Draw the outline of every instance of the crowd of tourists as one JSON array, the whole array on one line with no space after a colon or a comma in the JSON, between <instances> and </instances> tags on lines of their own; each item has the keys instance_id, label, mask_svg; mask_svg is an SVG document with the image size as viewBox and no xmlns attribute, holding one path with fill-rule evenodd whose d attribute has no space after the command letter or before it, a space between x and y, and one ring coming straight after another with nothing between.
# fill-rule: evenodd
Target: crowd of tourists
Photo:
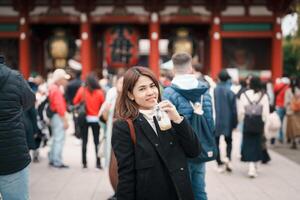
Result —
<instances>
[{"instance_id":1,"label":"crowd of tourists","mask_svg":"<svg viewBox=\"0 0 300 200\"><path fill-rule=\"evenodd\" d=\"M215 160L218 173L231 172L235 169L232 164L233 131L241 131L242 137L240 148L241 160L249 165L247 175L251 178L257 177L258 162L267 163L271 161L267 147L279 143L290 143L291 149L296 149L299 142L300 130L300 77L280 77L274 83L264 82L258 77L250 75L236 84L226 69L221 71L216 82L206 75L201 74L192 64L192 57L186 53L177 53L172 56L173 71L163 71L160 78L156 78L152 71L146 67L131 67L125 72L116 73L113 79L99 79L95 73L89 74L81 81L81 68L57 69L49 74L45 82L40 75L32 75L26 82L20 74L6 66L4 59L0 58L0 198L9 199L29 199L28 188L28 166L31 160L39 163L39 149L49 144L50 148L48 155L49 167L60 169L66 169L70 167L63 159L63 153L66 131L73 124L74 136L81 140L81 164L84 169L94 166L86 159L89 127L92 131L96 163L95 168L102 169L100 144L101 138L100 129L103 128L106 141L106 154L108 159L110 179L115 193L110 199L124 200L133 199L164 199L207 200L205 186L205 166L206 162ZM226 145L226 150L222 156L219 147L222 136ZM70 115L74 123L70 123Z\"/></svg>"}]
</instances>

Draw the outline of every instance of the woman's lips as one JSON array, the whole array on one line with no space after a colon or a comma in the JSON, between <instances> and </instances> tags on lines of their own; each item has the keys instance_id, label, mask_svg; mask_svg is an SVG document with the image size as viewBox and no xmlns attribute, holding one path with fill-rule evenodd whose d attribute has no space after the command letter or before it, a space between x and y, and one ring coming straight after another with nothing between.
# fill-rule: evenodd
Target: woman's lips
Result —
<instances>
[{"instance_id":1,"label":"woman's lips","mask_svg":"<svg viewBox=\"0 0 300 200\"><path fill-rule=\"evenodd\" d=\"M146 101L152 101L150 102L156 101L156 97L150 97L152 98L147 98Z\"/></svg>"}]
</instances>

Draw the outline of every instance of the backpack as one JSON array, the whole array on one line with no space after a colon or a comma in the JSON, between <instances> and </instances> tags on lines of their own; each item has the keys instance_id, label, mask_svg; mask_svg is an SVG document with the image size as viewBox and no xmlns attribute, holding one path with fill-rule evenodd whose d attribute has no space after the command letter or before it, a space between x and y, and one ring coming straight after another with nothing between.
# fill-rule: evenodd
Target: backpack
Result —
<instances>
[{"instance_id":1,"label":"backpack","mask_svg":"<svg viewBox=\"0 0 300 200\"><path fill-rule=\"evenodd\" d=\"M300 96L298 95L299 96L294 95L291 101L291 105L290 105L292 110L295 112L299 112L300 110Z\"/></svg>"},{"instance_id":2,"label":"backpack","mask_svg":"<svg viewBox=\"0 0 300 200\"><path fill-rule=\"evenodd\" d=\"M50 102L48 96L39 104L39 106L37 108L38 115L40 119L41 120L45 122L47 123L45 124L50 124L50 120L53 116L55 113L55 112L51 110L50 106Z\"/></svg>"},{"instance_id":3,"label":"backpack","mask_svg":"<svg viewBox=\"0 0 300 200\"><path fill-rule=\"evenodd\" d=\"M194 131L195 132L200 143L202 148L202 150L199 156L198 157L193 159L194 161L199 162L205 162L215 160L217 156L218 151L215 140L215 135L213 131L209 127L207 121L204 116L204 112L202 108L203 102L203 94L201 97L201 102L197 102L193 103L190 100L190 103L193 109L193 112L191 120L191 126Z\"/></svg>"},{"instance_id":4,"label":"backpack","mask_svg":"<svg viewBox=\"0 0 300 200\"><path fill-rule=\"evenodd\" d=\"M245 106L245 111L244 126L243 128L244 132L250 133L253 134L262 134L264 129L264 123L262 119L263 105L259 104L259 103L264 95L264 93L263 93L257 102L252 102L249 98L246 93L244 93L247 100L248 100L249 104Z\"/></svg>"}]
</instances>

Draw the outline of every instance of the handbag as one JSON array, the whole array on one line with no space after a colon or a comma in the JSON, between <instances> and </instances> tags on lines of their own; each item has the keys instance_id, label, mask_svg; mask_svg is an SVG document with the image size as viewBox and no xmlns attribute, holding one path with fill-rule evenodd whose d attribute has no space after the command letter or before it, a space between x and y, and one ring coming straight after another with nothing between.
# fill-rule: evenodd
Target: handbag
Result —
<instances>
[{"instance_id":1,"label":"handbag","mask_svg":"<svg viewBox=\"0 0 300 200\"><path fill-rule=\"evenodd\" d=\"M83 99L81 103L76 107L76 109L78 116L78 122L80 126L81 126L86 123L86 110L85 95L85 89L84 87L83 95Z\"/></svg>"}]
</instances>

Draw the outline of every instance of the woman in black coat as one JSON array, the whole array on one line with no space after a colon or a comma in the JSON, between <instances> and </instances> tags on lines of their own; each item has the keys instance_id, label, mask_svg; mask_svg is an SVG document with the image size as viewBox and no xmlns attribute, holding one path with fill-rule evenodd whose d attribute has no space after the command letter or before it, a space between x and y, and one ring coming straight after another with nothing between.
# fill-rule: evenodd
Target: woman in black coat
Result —
<instances>
[{"instance_id":1,"label":"woman in black coat","mask_svg":"<svg viewBox=\"0 0 300 200\"><path fill-rule=\"evenodd\" d=\"M159 85L157 80L149 69L142 67L133 67L128 70L124 76L123 90L117 104L117 115L119 119L115 121L113 128L112 143L113 150L116 156L118 164L118 174L119 182L117 188L116 195L118 200L175 200L179 199L184 200L193 200L194 198L187 166L187 157L192 158L198 156L201 150L197 137L185 119L179 115L175 107L168 101L163 101L159 103L160 99ZM157 103L161 110L165 112L170 120L171 127L163 132L158 124L156 110ZM136 141L135 143L130 135L129 125L125 119L131 119L134 127Z\"/></svg>"}]
</instances>

